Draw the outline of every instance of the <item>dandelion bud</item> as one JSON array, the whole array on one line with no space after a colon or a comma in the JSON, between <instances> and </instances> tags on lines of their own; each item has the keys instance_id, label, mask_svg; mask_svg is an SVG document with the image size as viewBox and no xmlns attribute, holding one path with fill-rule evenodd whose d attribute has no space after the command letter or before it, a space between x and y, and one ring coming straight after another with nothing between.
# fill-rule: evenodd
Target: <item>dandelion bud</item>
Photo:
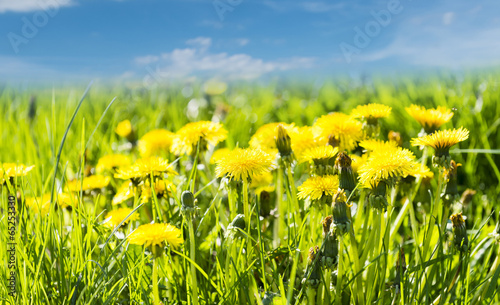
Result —
<instances>
[{"instance_id":1,"label":"dandelion bud","mask_svg":"<svg viewBox=\"0 0 500 305\"><path fill-rule=\"evenodd\" d=\"M292 162L293 158L293 152L291 148L291 139L287 132L282 124L277 125L277 137L275 137L276 146L278 149L281 158L284 162L288 162L288 163Z\"/></svg>"},{"instance_id":2,"label":"dandelion bud","mask_svg":"<svg viewBox=\"0 0 500 305\"><path fill-rule=\"evenodd\" d=\"M371 192L369 196L369 202L373 208L383 211L387 210L388 203L386 193L387 186L386 182L382 181L380 181L377 185L377 186L371 189Z\"/></svg>"},{"instance_id":3,"label":"dandelion bud","mask_svg":"<svg viewBox=\"0 0 500 305\"><path fill-rule=\"evenodd\" d=\"M395 142L398 146L402 146L402 138L400 133L395 131L393 131L391 130L388 134L388 140L392 142Z\"/></svg>"},{"instance_id":4,"label":"dandelion bud","mask_svg":"<svg viewBox=\"0 0 500 305\"><path fill-rule=\"evenodd\" d=\"M468 250L468 243L467 232L465 224L465 221L462 216L462 212L457 214L453 214L450 218L453 224L454 242L455 247L462 252L464 252Z\"/></svg>"},{"instance_id":5,"label":"dandelion bud","mask_svg":"<svg viewBox=\"0 0 500 305\"><path fill-rule=\"evenodd\" d=\"M246 224L245 220L245 216L243 214L240 214L236 215L232 222L230 224L228 228L229 229L238 229L245 230Z\"/></svg>"},{"instance_id":6,"label":"dandelion bud","mask_svg":"<svg viewBox=\"0 0 500 305\"><path fill-rule=\"evenodd\" d=\"M447 182L441 195L443 202L449 206L456 200L459 198L457 178L457 168L462 165L452 160L448 169L445 169L444 177Z\"/></svg>"},{"instance_id":7,"label":"dandelion bud","mask_svg":"<svg viewBox=\"0 0 500 305\"><path fill-rule=\"evenodd\" d=\"M339 235L347 233L350 228L351 223L347 215L347 209L351 206L347 204L347 198L343 190L339 190L333 197L332 209L333 219L333 223L331 226L331 231L332 231Z\"/></svg>"},{"instance_id":8,"label":"dandelion bud","mask_svg":"<svg viewBox=\"0 0 500 305\"><path fill-rule=\"evenodd\" d=\"M237 234L241 231L239 230L245 231L246 226L245 217L243 214L240 214L236 215L232 222L228 225L226 233L226 237L229 238L234 238L236 234Z\"/></svg>"},{"instance_id":9,"label":"dandelion bud","mask_svg":"<svg viewBox=\"0 0 500 305\"><path fill-rule=\"evenodd\" d=\"M340 152L337 157L335 164L335 168L339 175L339 189L343 189L348 196L353 191L356 186L356 178L353 173L351 165L352 161L350 157L348 156L346 152Z\"/></svg>"},{"instance_id":10,"label":"dandelion bud","mask_svg":"<svg viewBox=\"0 0 500 305\"><path fill-rule=\"evenodd\" d=\"M31 96L29 106L28 115L28 119L32 122L36 115L37 105L36 100L36 96Z\"/></svg>"},{"instance_id":11,"label":"dandelion bud","mask_svg":"<svg viewBox=\"0 0 500 305\"><path fill-rule=\"evenodd\" d=\"M330 231L331 225L333 222L333 217L330 215L325 218L322 222L323 226L324 242L324 246L321 255L322 255L321 260L323 266L327 268L333 268L337 264L338 260L338 241L336 235Z\"/></svg>"},{"instance_id":12,"label":"dandelion bud","mask_svg":"<svg viewBox=\"0 0 500 305\"><path fill-rule=\"evenodd\" d=\"M259 198L260 196L260 215L264 217L269 216L271 212L272 208L272 203L275 201L274 198L272 198L270 193L264 190L260 192Z\"/></svg>"},{"instance_id":13,"label":"dandelion bud","mask_svg":"<svg viewBox=\"0 0 500 305\"><path fill-rule=\"evenodd\" d=\"M302 281L303 284L307 284L313 288L317 288L321 281L320 257L317 258L318 255L322 255L319 252L319 247L315 246L310 248L308 258L308 263L307 268L305 273L305 277Z\"/></svg>"},{"instance_id":14,"label":"dandelion bud","mask_svg":"<svg viewBox=\"0 0 500 305\"><path fill-rule=\"evenodd\" d=\"M181 211L184 215L188 216L193 216L195 213L198 207L195 205L196 201L192 192L188 191L184 191L181 196L181 201L182 205L181 206Z\"/></svg>"},{"instance_id":15,"label":"dandelion bud","mask_svg":"<svg viewBox=\"0 0 500 305\"><path fill-rule=\"evenodd\" d=\"M470 189L466 189L462 194L462 195L460 200L463 206L465 206L469 204L472 201L473 197L477 192L474 190Z\"/></svg>"}]
</instances>

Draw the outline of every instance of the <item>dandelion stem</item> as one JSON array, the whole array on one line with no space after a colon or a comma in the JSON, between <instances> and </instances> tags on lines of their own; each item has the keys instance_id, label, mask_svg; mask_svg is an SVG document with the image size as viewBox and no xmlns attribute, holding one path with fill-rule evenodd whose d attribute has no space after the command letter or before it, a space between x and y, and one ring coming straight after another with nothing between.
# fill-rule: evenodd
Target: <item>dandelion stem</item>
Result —
<instances>
[{"instance_id":1,"label":"dandelion stem","mask_svg":"<svg viewBox=\"0 0 500 305\"><path fill-rule=\"evenodd\" d=\"M187 219L189 233L190 243L190 259L192 260L191 267L191 291L192 303L193 305L197 305L198 303L198 293L197 280L195 263L196 259L195 248L195 236L193 226L192 219Z\"/></svg>"},{"instance_id":2,"label":"dandelion stem","mask_svg":"<svg viewBox=\"0 0 500 305\"><path fill-rule=\"evenodd\" d=\"M274 229L273 234L273 240L274 244L273 245L275 248L279 246L282 229L283 218L284 214L283 205L282 201L283 201L282 177L282 168L283 167L279 166L277 171L276 180L276 208L278 212L278 216L275 219Z\"/></svg>"},{"instance_id":3,"label":"dandelion stem","mask_svg":"<svg viewBox=\"0 0 500 305\"><path fill-rule=\"evenodd\" d=\"M157 252L156 247L155 245L152 245L153 259L153 272L152 276L153 286L153 301L155 305L159 305L160 303L159 293L158 284L158 261L156 253Z\"/></svg>"},{"instance_id":4,"label":"dandelion stem","mask_svg":"<svg viewBox=\"0 0 500 305\"><path fill-rule=\"evenodd\" d=\"M339 241L338 262L338 270L337 274L336 293L336 304L338 305L342 304L342 290L343 270L343 259L344 243L343 236L341 233L339 236Z\"/></svg>"}]
</instances>

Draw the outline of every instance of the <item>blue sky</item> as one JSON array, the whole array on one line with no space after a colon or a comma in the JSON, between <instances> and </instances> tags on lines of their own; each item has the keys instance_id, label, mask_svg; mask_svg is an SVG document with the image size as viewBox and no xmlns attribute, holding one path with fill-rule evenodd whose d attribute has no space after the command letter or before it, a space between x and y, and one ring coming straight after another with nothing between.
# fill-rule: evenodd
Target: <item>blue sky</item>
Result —
<instances>
[{"instance_id":1,"label":"blue sky","mask_svg":"<svg viewBox=\"0 0 500 305\"><path fill-rule=\"evenodd\" d=\"M278 73L292 75L327 75L357 73L369 71L393 71L479 68L497 66L500 62L500 1L450 1L405 0L355 1L193 0L85 0L0 0L0 78L6 79L82 79L101 78L149 80L205 76L232 79L253 79Z\"/></svg>"}]
</instances>

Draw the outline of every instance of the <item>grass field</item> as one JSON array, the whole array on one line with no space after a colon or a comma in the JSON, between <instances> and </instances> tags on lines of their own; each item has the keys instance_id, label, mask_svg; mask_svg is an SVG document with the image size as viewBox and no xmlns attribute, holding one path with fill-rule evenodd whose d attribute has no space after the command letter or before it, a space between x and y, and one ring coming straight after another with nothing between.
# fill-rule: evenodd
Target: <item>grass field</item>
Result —
<instances>
[{"instance_id":1,"label":"grass field","mask_svg":"<svg viewBox=\"0 0 500 305\"><path fill-rule=\"evenodd\" d=\"M322 83L276 82L266 85L235 83L226 88L218 83L179 85L148 90L130 86L101 86L27 89L9 86L0 87L1 176L0 261L0 304L461 304L500 304L500 227L499 223L500 157L500 86L498 74L480 74L465 76L430 76L426 78L368 79L363 83L340 79ZM424 130L406 109L413 104L429 108L442 106L448 118L434 127L439 130L466 128L470 135L449 149L450 157L433 158L435 149L411 144L426 134L440 135L440 131ZM387 115L353 117L353 108L370 103L390 106ZM208 120L205 126L185 124ZM171 226L141 226L149 223L167 224ZM423 120L432 120L432 115L426 114ZM267 123L283 123L278 127Z\"/></svg>"}]
</instances>

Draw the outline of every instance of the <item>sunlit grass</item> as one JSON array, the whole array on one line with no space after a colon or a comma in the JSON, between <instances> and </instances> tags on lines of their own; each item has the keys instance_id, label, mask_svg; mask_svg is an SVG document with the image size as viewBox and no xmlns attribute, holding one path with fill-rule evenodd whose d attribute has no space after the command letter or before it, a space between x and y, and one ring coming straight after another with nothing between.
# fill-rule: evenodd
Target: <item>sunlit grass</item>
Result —
<instances>
[{"instance_id":1,"label":"sunlit grass","mask_svg":"<svg viewBox=\"0 0 500 305\"><path fill-rule=\"evenodd\" d=\"M1 163L20 163L36 166L25 176L7 180L1 187L0 244L5 245L10 237L8 213L9 195L16 197L16 268L9 268L7 245L0 252L0 300L14 304L160 304L308 304L494 304L499 303L500 250L495 225L498 220L499 165L500 86L494 77L472 77L460 83L453 78L403 79L394 83L385 80L357 86L345 81L327 82L320 86L307 83L263 86L235 84L222 94L209 95L197 90L189 97L182 96L182 85L148 91L122 87L91 87L86 96L83 88L38 89L27 91L5 86L0 91ZM378 119L378 126L363 126L364 134L387 140L390 129L400 133L403 147L412 151L416 158L391 175L383 174L385 192L378 188L371 193L366 183L350 186L341 165L329 157L319 170L315 161L297 163L282 151L288 140L294 148L293 130L288 128L289 140L281 130L280 154L272 155L273 165L265 164L270 177L257 179L250 172L218 179L217 165L209 161L215 149L247 148L252 136L261 125L273 122L294 123L296 127L313 126L316 119L331 112L349 113L359 105L374 102L392 107L390 116ZM198 121L220 122L227 131L227 138L215 147L203 140L192 145L182 156L168 150L153 151L172 167L153 170L136 179L126 180L115 176L116 169L107 169L100 173L111 180L105 188L68 192L67 182L96 174L96 165L101 157L115 153L126 154L134 162L142 157L136 142L147 132L158 128L176 132L188 123ZM472 197L440 197L450 182L444 166L432 167L432 149L412 147L410 141L421 133L421 127L404 109L412 104L450 109L455 115L439 129L467 128L470 137L450 149L450 158L461 164L457 170L456 183L459 195L469 188L476 194ZM128 236L140 226L151 222L168 224L181 230L184 243L170 242L142 246L129 243ZM339 182L345 190L345 203L337 193L317 197L297 196L301 186L311 175L339 175ZM52 202L47 215L27 206L25 198L49 194L55 199L62 192L70 194L68 208ZM454 246L455 235L448 217L460 211L466 217L467 249ZM131 208L128 217L115 227L104 224L108 212L124 207ZM434 177L400 177L414 163L427 164ZM116 126L125 119L130 120L134 134L123 137L115 133ZM128 198L113 205L113 198L124 181L129 181ZM327 239L321 221L333 212L334 235ZM15 270L17 298L10 297L10 272ZM357 146L346 154L360 156L364 150ZM316 246L321 253L308 259L309 249ZM260 160L276 149L262 148ZM325 256L326 249L337 251L337 255ZM359 168L353 162L355 184ZM313 139L324 146L328 139ZM167 181L161 189L156 182ZM376 164L387 171L387 164Z\"/></svg>"}]
</instances>

